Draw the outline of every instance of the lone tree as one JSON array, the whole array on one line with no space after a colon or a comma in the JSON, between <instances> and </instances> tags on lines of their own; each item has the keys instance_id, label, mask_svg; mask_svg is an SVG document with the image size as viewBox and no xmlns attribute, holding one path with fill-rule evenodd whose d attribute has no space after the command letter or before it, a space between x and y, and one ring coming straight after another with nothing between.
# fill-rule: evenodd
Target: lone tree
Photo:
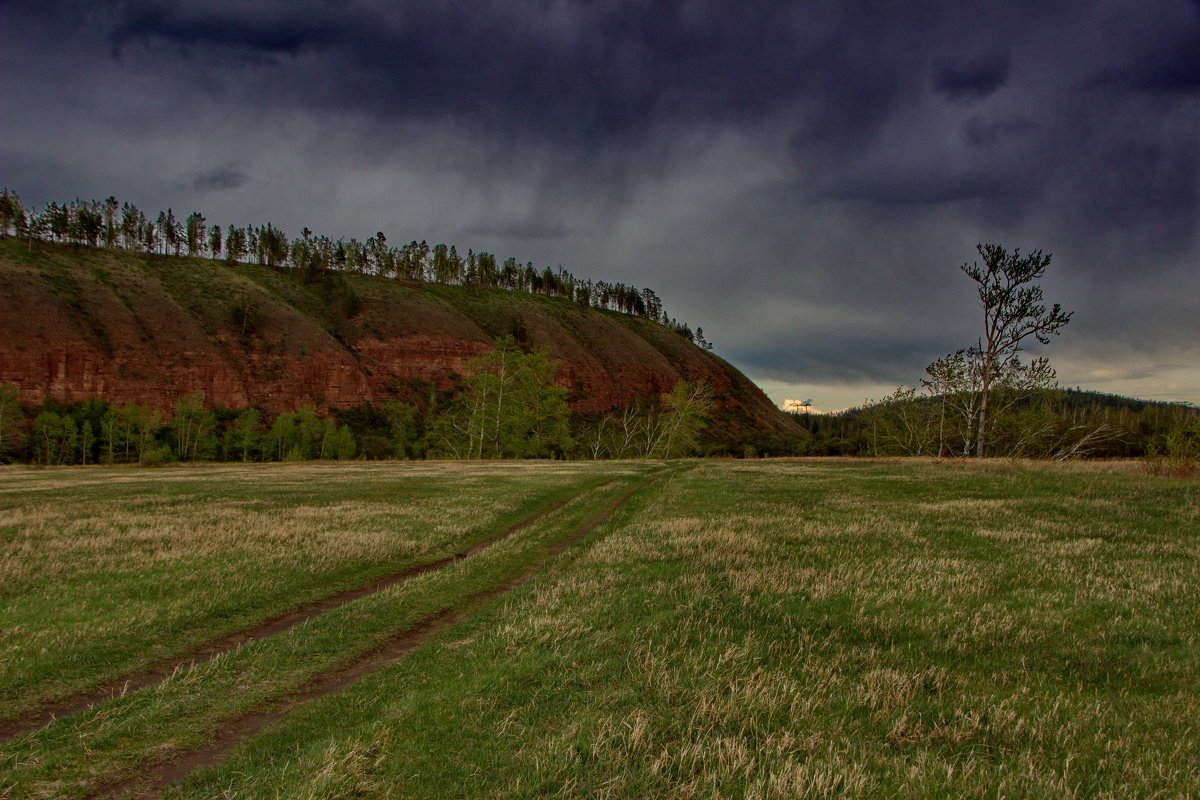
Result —
<instances>
[{"instance_id":1,"label":"lone tree","mask_svg":"<svg viewBox=\"0 0 1200 800\"><path fill-rule=\"evenodd\" d=\"M1037 249L1023 257L1017 248L1010 253L1002 246L994 244L978 244L977 250L983 262L964 263L960 269L978 284L978 293L984 313L984 332L975 346L968 351L969 357L977 363L979 396L978 429L976 440L976 455L981 458L985 452L989 420L989 398L993 385L1010 373L1023 370L1017 357L1023 341L1032 336L1044 345L1069 322L1072 312L1064 312L1057 303L1047 312L1041 287L1031 282L1041 278L1052 257Z\"/></svg>"}]
</instances>

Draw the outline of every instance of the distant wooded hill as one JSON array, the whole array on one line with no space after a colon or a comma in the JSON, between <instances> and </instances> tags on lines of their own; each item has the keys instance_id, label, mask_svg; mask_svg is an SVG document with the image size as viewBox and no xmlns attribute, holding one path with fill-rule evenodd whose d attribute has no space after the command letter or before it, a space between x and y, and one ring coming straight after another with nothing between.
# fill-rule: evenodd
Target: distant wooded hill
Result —
<instances>
[{"instance_id":1,"label":"distant wooded hill","mask_svg":"<svg viewBox=\"0 0 1200 800\"><path fill-rule=\"evenodd\" d=\"M994 455L1049 457L1066 454L1084 435L1095 434L1074 454L1096 457L1140 457L1169 450L1169 437L1190 434L1200 410L1192 405L1142 399L1079 389L1062 389L1036 393L1010 409L1012 418L995 445ZM831 415L796 413L789 414L813 436L806 448L814 454L868 455L873 454L938 454L940 443L942 455L957 455L946 443L948 436L938 429L942 420L940 397L893 398Z\"/></svg>"}]
</instances>

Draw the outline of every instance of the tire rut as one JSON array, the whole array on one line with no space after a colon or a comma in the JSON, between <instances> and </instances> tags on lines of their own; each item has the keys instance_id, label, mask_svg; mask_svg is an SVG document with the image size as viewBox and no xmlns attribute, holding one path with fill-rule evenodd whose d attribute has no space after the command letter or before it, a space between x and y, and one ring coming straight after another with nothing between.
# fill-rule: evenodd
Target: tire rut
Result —
<instances>
[{"instance_id":1,"label":"tire rut","mask_svg":"<svg viewBox=\"0 0 1200 800\"><path fill-rule=\"evenodd\" d=\"M565 505L562 501L551 501L532 514L511 525L501 532L476 542L464 550L445 557L373 579L359 587L340 591L269 618L252 626L209 640L181 655L160 659L141 669L124 674L107 682L99 689L71 696L48 704L36 711L0 725L0 744L22 734L40 729L60 718L84 711L98 704L162 682L181 669L202 664L251 642L275 635L367 596L380 592L417 576L440 570L474 555L540 520ZM612 483L613 478L588 488L597 489Z\"/></svg>"},{"instance_id":2,"label":"tire rut","mask_svg":"<svg viewBox=\"0 0 1200 800\"><path fill-rule=\"evenodd\" d=\"M394 636L381 646L347 663L337 670L316 676L304 687L275 701L260 711L228 721L210 746L187 753L172 761L148 766L141 774L109 783L86 795L86 800L104 800L108 798L133 798L140 800L158 797L162 790L197 770L218 764L237 746L266 727L284 718L299 705L335 692L400 661L407 655L425 644L433 637L461 621L472 611L514 590L534 577L549 560L594 530L635 494L661 480L657 476L641 483L612 499L595 515L566 536L548 546L544 555L524 568L522 572L504 580L492 587L468 596L455 608L443 609L428 615L411 628Z\"/></svg>"}]
</instances>

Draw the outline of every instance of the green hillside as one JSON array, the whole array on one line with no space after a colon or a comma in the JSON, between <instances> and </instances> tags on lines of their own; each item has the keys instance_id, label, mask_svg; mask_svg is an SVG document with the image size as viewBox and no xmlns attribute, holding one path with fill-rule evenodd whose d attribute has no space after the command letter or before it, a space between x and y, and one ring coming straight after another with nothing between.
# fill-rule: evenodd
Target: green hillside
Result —
<instances>
[{"instance_id":1,"label":"green hillside","mask_svg":"<svg viewBox=\"0 0 1200 800\"><path fill-rule=\"evenodd\" d=\"M201 258L165 256L117 249L22 241L0 238L0 291L8 301L0 309L0 383L14 384L23 403L78 403L94 397L110 403L135 402L169 414L182 396L199 393L209 407L257 407L270 416L311 404L327 412L399 400L422 407L447 402L459 386L468 360L492 349L495 339L512 335L523 349L545 348L560 365L554 382L566 389L573 414L584 421L635 407L648 410L680 380L706 383L716 404L706 440L709 447L736 449L748 442L781 449L804 433L738 370L668 326L646 318L590 307L562 298L516 291L455 286L348 272L307 273L294 269Z\"/></svg>"}]
</instances>

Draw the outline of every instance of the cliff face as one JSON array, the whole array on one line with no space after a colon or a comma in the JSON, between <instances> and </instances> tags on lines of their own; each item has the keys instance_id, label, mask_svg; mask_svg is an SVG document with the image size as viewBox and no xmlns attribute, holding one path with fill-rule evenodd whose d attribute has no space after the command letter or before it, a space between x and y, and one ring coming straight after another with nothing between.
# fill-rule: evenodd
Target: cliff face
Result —
<instances>
[{"instance_id":1,"label":"cliff face","mask_svg":"<svg viewBox=\"0 0 1200 800\"><path fill-rule=\"evenodd\" d=\"M512 333L530 346L545 346L561 364L556 381L569 389L574 411L600 413L666 392L681 378L707 381L721 408L714 423L726 439L759 432L799 436L798 428L734 367L648 320L583 308L568 301L511 292L399 282L379 277L348 275L324 283L304 284L291 271L197 259L157 257L103 250L39 244L34 250L7 238L0 245L0 381L17 385L21 399L34 404L47 395L62 402L93 398L150 405L169 414L173 403L185 394L200 391L209 405L259 406L274 414L309 403L337 409L398 398L418 401L433 389L452 390L467 361L491 348L495 337Z\"/></svg>"}]
</instances>

